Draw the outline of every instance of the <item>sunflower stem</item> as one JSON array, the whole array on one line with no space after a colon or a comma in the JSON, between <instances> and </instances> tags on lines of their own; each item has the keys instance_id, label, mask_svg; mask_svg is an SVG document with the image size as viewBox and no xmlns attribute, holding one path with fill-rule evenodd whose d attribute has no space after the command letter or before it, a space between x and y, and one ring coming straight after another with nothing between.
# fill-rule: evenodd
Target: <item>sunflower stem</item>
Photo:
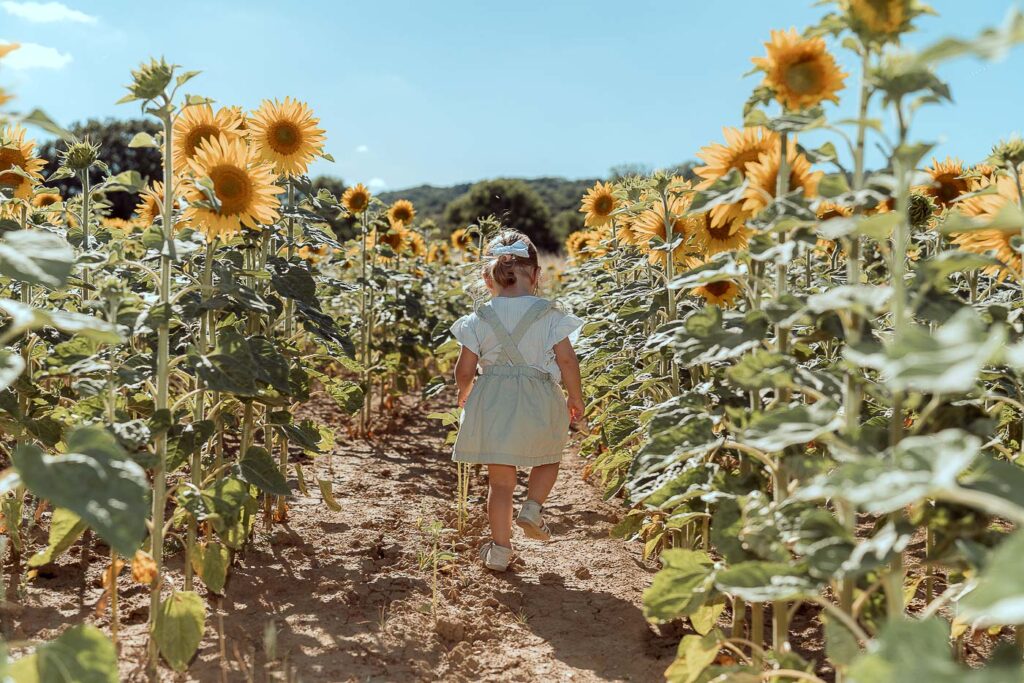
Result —
<instances>
[{"instance_id":1,"label":"sunflower stem","mask_svg":"<svg viewBox=\"0 0 1024 683\"><path fill-rule=\"evenodd\" d=\"M163 242L161 254L159 301L160 311L158 330L157 363L157 393L155 410L158 415L168 411L169 369L169 318L168 314L171 284L171 255L173 247L173 173L172 140L173 136L172 103L165 94L160 116L164 134L164 159ZM167 430L161 430L155 437L156 461L153 470L153 484L151 550L158 578L153 583L150 595L149 625L150 629L149 650L149 665L151 678L156 678L159 661L159 654L155 638L159 620L163 547L164 512L166 491Z\"/></svg>"}]
</instances>

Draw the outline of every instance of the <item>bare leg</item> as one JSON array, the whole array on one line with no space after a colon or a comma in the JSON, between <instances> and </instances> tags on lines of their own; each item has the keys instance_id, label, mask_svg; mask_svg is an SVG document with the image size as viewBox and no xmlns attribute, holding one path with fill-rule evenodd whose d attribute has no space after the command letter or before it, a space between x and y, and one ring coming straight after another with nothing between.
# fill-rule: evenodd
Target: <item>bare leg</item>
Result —
<instances>
[{"instance_id":1,"label":"bare leg","mask_svg":"<svg viewBox=\"0 0 1024 683\"><path fill-rule=\"evenodd\" d=\"M547 499L557 479L560 463L552 463L531 468L528 483L528 491L527 495L528 499L542 505Z\"/></svg>"},{"instance_id":2,"label":"bare leg","mask_svg":"<svg viewBox=\"0 0 1024 683\"><path fill-rule=\"evenodd\" d=\"M511 547L511 536L513 497L516 484L516 468L512 466L490 464L488 468L489 492L487 505L488 515L492 533L492 539L498 546Z\"/></svg>"}]
</instances>

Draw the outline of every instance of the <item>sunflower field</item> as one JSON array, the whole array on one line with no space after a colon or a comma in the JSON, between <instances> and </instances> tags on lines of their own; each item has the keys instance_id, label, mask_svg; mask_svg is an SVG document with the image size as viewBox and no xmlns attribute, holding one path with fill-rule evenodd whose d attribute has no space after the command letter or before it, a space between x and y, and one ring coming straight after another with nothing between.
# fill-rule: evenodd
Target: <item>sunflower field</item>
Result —
<instances>
[{"instance_id":1,"label":"sunflower field","mask_svg":"<svg viewBox=\"0 0 1024 683\"><path fill-rule=\"evenodd\" d=\"M1024 38L1024 17L1018 14L973 40L947 39L912 53L895 48L925 8L913 2L850 0L805 30L773 31L753 64L760 81L745 106L742 124L700 149L693 179L658 174L596 185L583 199L587 229L570 236L566 295L587 324L583 341L584 375L594 433L584 442L593 475L609 497L623 494L633 507L614 531L660 559L661 569L644 595L645 615L656 623L688 618L693 634L684 636L666 678L672 681L826 680L869 682L906 681L925 674L932 681L1020 681L1024 630L1018 565L1024 553L1024 465L1021 247L1024 227L1023 143L1018 137L995 143L991 157L971 163L930 157L931 144L912 138L913 114L923 107L940 106L952 97L933 67L960 56L995 57ZM790 647L794 623L824 630L827 663L812 666ZM827 108L844 96L859 101L859 118L830 122ZM857 53L861 73L842 73L825 40ZM868 145L885 150L885 162L873 170L865 162ZM825 143L810 149L798 141L816 133ZM868 117L876 103L887 117Z\"/></svg>"},{"instance_id":2,"label":"sunflower field","mask_svg":"<svg viewBox=\"0 0 1024 683\"><path fill-rule=\"evenodd\" d=\"M758 82L735 126L695 153L702 163L689 177L658 173L597 183L580 201L586 227L566 241L568 260L549 281L555 295L588 322L579 341L590 428L580 444L588 480L623 508L612 534L642 546L643 559L660 567L644 594L644 618L685 628L666 680L685 683L781 681L902 682L926 674L932 683L998 683L1024 680L1024 388L1024 139L996 140L987 160L938 159L912 132L915 112L952 100L935 67L956 58L995 59L1024 40L1024 14L969 39L949 38L910 52L899 41L929 9L915 0L834 0L814 27L771 31L762 53L750 46ZM146 595L147 677L187 673L240 557L257 535L287 523L296 489L338 512L332 479L306 475L312 458L330 458L338 442L378 438L406 395L441 401L457 346L446 330L464 311L485 238L502 224L493 216L445 235L404 199L386 205L360 183L335 196L306 177L327 139L314 112L298 99L268 99L251 112L184 91L197 73L159 59L133 70L123 102L159 124L160 134L138 133L130 146L155 149L163 159L163 178L108 172L102 148L67 133L40 111L17 115L0 89L0 497L5 681L120 681L121 575ZM76 546L105 552L100 613L105 626L74 624L49 643L9 639L5 621L39 571ZM63 140L59 165L46 168L28 131L34 127ZM472 471L458 467L454 533L464 533ZM792 647L798 632L821 634L825 655L809 659ZM324 396L347 420L327 425L303 410ZM112 218L110 195L138 195L132 219ZM843 97L858 102L858 117L832 121L829 111ZM861 66L855 75L842 72L832 52L852 50ZM46 183L71 179L79 191L64 197ZM351 235L333 232L323 215L347 220ZM870 149L883 150L883 163L868 165ZM459 420L451 411L433 415L448 426Z\"/></svg>"}]
</instances>

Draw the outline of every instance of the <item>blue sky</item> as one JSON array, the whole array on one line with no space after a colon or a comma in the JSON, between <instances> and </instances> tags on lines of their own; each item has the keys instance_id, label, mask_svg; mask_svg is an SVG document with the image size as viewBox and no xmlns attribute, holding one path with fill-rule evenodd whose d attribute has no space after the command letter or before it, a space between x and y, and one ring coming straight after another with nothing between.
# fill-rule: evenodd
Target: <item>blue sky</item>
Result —
<instances>
[{"instance_id":1,"label":"blue sky","mask_svg":"<svg viewBox=\"0 0 1024 683\"><path fill-rule=\"evenodd\" d=\"M262 98L292 96L308 101L321 118L335 163L319 162L314 171L394 189L422 183L447 184L497 176L597 176L619 162L668 165L693 157L701 145L720 138L722 125L739 125L742 104L759 78L744 76L772 28L805 27L824 12L809 0L630 0L522 0L502 3L479 0L409 0L270 2L262 0L178 0L173 3L102 0L33 3L1 0L0 40L26 44L0 64L0 83L17 94L14 107L41 107L62 124L92 116L133 116L138 111L130 105L116 106L131 69L148 56L162 55L188 69L202 70L189 89L223 103L256 107ZM913 130L916 138L941 141L938 153L958 155L972 162L985 156L995 140L1022 129L1024 53L1024 47L994 65L965 59L939 71L952 85L955 103L921 112ZM909 45L923 44L947 34L968 35L1002 21L1012 0L931 0L940 17L922 17ZM854 105L855 76L849 77L845 103L829 111L845 117ZM839 58L854 73L849 54Z\"/></svg>"}]
</instances>

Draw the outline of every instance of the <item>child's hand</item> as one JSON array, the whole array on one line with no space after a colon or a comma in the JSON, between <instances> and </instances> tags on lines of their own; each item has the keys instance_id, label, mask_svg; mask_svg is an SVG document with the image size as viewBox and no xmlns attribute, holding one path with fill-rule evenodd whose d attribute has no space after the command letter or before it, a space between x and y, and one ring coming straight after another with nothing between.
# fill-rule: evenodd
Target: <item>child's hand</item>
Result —
<instances>
[{"instance_id":1,"label":"child's hand","mask_svg":"<svg viewBox=\"0 0 1024 683\"><path fill-rule=\"evenodd\" d=\"M578 398L569 397L567 400L567 406L570 416L570 423L576 423L583 418L585 411L585 407L582 398L576 397Z\"/></svg>"},{"instance_id":2,"label":"child's hand","mask_svg":"<svg viewBox=\"0 0 1024 683\"><path fill-rule=\"evenodd\" d=\"M459 391L458 404L460 408L464 408L468 398L471 388L471 387L464 392L463 391Z\"/></svg>"}]
</instances>

